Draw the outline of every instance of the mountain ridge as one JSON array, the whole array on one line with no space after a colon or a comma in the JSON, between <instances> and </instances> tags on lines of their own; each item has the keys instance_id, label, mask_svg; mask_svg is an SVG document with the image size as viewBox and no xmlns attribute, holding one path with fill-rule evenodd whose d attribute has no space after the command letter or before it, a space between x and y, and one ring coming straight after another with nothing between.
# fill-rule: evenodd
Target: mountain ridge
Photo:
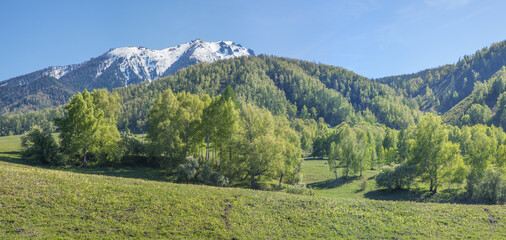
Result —
<instances>
[{"instance_id":1,"label":"mountain ridge","mask_svg":"<svg viewBox=\"0 0 506 240\"><path fill-rule=\"evenodd\" d=\"M55 84L63 88L59 91L73 93L87 89L105 88L110 89L126 86L167 76L174 73L180 69L202 62L211 62L243 56L255 55L253 50L246 48L239 44L231 41L207 42L197 39L180 45L159 50L155 50L142 47L130 47L112 48L107 52L82 63L63 66L52 66L0 82L0 113L16 111L28 98L34 98L31 94L44 95L44 106L58 106L64 102L53 99L62 97L48 95L44 88L38 90L32 89L27 96L21 94L27 86L48 77L52 78L61 84ZM21 109L35 110L40 108L23 106ZM65 95L66 99L71 96ZM9 95L10 97L3 97Z\"/></svg>"}]
</instances>

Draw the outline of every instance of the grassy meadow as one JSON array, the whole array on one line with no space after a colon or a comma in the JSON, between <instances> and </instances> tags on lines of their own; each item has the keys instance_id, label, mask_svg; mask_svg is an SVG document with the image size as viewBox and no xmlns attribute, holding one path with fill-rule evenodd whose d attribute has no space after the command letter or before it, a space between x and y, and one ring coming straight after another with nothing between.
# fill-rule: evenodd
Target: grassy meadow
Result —
<instances>
[{"instance_id":1,"label":"grassy meadow","mask_svg":"<svg viewBox=\"0 0 506 240\"><path fill-rule=\"evenodd\" d=\"M35 238L137 239L147 238L274 239L339 239L388 238L409 239L413 238L454 239L466 238L477 239L506 239L506 207L499 205L477 205L375 200L374 195L379 193L372 178L376 171L365 171L363 177L335 183L333 174L323 160L306 160L303 166L304 182L315 190L315 196L296 195L279 192L258 191L236 188L224 188L170 183L164 171L143 168L137 169L54 169L26 164L19 160L19 136L0 137L0 239ZM362 182L366 182L366 190L361 189Z\"/></svg>"},{"instance_id":2,"label":"grassy meadow","mask_svg":"<svg viewBox=\"0 0 506 240\"><path fill-rule=\"evenodd\" d=\"M458 188L454 185L448 189L448 186L442 186L439 192L435 195L430 192L428 184L416 182L412 185L410 190L394 191L389 191L381 189L376 186L375 177L381 170L364 170L361 178L358 174L351 174L347 179L343 178L343 169L338 169L338 180L336 181L334 173L330 171L326 160L320 159L307 158L302 165L303 181L307 187L311 188L316 196L320 196L338 198L365 199L404 201L429 202L447 203L464 202L464 200L454 196L456 191L462 191L462 188Z\"/></svg>"}]
</instances>

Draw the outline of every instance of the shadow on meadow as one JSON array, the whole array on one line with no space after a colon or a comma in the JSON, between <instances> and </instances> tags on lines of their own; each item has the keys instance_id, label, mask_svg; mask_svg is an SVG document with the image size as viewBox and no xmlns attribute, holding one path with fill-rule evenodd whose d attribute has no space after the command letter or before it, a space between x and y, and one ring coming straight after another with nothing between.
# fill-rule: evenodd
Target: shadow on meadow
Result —
<instances>
[{"instance_id":1,"label":"shadow on meadow","mask_svg":"<svg viewBox=\"0 0 506 240\"><path fill-rule=\"evenodd\" d=\"M102 167L104 166L96 167L92 166L87 168L77 167L52 167L44 165L39 164L35 164L31 162L24 160L20 158L20 152L0 152L0 161L12 163L45 169L49 169L63 171L86 174L102 175L107 176L116 177L131 178L147 180L158 181L171 182L175 181L175 175L169 176L168 170L145 167L125 166L127 167Z\"/></svg>"},{"instance_id":2,"label":"shadow on meadow","mask_svg":"<svg viewBox=\"0 0 506 240\"><path fill-rule=\"evenodd\" d=\"M0 161L8 162L13 163L26 164L20 158L21 152L19 151L7 151L5 152L0 152Z\"/></svg>"},{"instance_id":3,"label":"shadow on meadow","mask_svg":"<svg viewBox=\"0 0 506 240\"><path fill-rule=\"evenodd\" d=\"M404 190L395 190L391 191L389 190L381 189L370 191L364 194L364 197L370 199L374 200L395 201L405 201L422 202L445 203L456 203L473 204L465 200L462 194L455 189L447 189L441 190L435 194L427 189L415 188L416 189Z\"/></svg>"},{"instance_id":4,"label":"shadow on meadow","mask_svg":"<svg viewBox=\"0 0 506 240\"><path fill-rule=\"evenodd\" d=\"M361 178L362 177L356 176L352 176L354 177L347 177L349 178L342 177L337 179L330 179L323 181L307 184L308 187L318 190L329 189L337 188Z\"/></svg>"},{"instance_id":5,"label":"shadow on meadow","mask_svg":"<svg viewBox=\"0 0 506 240\"><path fill-rule=\"evenodd\" d=\"M326 158L322 157L307 157L303 159L306 161L319 160L327 160Z\"/></svg>"}]
</instances>

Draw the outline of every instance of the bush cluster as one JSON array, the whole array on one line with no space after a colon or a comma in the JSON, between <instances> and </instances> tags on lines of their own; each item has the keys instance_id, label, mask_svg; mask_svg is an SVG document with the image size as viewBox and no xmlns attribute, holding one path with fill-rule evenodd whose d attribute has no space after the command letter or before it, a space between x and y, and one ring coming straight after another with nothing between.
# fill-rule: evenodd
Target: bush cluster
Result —
<instances>
[{"instance_id":1,"label":"bush cluster","mask_svg":"<svg viewBox=\"0 0 506 240\"><path fill-rule=\"evenodd\" d=\"M177 171L177 182L196 183L203 183L209 185L216 186L225 187L229 185L229 181L226 177L215 171L214 171L210 165L206 163L201 166L197 160L192 155L186 158L184 163L179 165Z\"/></svg>"},{"instance_id":2,"label":"bush cluster","mask_svg":"<svg viewBox=\"0 0 506 240\"><path fill-rule=\"evenodd\" d=\"M408 189L414 180L416 176L416 166L411 165L401 164L402 165L391 166L387 166L383 168L381 172L375 178L377 186L386 188L390 190Z\"/></svg>"}]
</instances>

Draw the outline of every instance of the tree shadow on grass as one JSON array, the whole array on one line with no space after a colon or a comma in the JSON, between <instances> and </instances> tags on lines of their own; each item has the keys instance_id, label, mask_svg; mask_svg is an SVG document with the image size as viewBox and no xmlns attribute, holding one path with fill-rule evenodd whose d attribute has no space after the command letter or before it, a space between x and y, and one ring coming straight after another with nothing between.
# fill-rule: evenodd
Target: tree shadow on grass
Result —
<instances>
[{"instance_id":1,"label":"tree shadow on grass","mask_svg":"<svg viewBox=\"0 0 506 240\"><path fill-rule=\"evenodd\" d=\"M331 179L323 181L307 184L308 187L318 190L329 189L337 188L346 184L354 181L361 178L360 176L355 176L351 177L347 177L349 178L342 177L337 179Z\"/></svg>"},{"instance_id":2,"label":"tree shadow on grass","mask_svg":"<svg viewBox=\"0 0 506 240\"><path fill-rule=\"evenodd\" d=\"M0 161L23 165L27 166L53 170L64 171L76 173L98 175L117 177L140 179L147 180L169 182L175 182L175 174L169 174L169 171L164 169L145 167L126 166L116 167L89 167L85 168L79 167L53 167L39 164L35 164L26 160L21 159L14 156L0 156ZM9 152L9 155L19 154L19 152ZM2 152L1 154L7 154L8 152Z\"/></svg>"},{"instance_id":3,"label":"tree shadow on grass","mask_svg":"<svg viewBox=\"0 0 506 240\"><path fill-rule=\"evenodd\" d=\"M392 191L384 189L380 189L371 191L364 194L365 198L376 200L395 201L405 201L420 202L443 203L456 203L471 204L460 194L453 189L451 190L446 189L442 190L435 194L428 190L424 189L416 188L417 189L403 190L394 190Z\"/></svg>"},{"instance_id":4,"label":"tree shadow on grass","mask_svg":"<svg viewBox=\"0 0 506 240\"><path fill-rule=\"evenodd\" d=\"M391 190L379 189L377 190L370 191L364 194L364 197L375 200L401 201L412 201L423 202L431 193L428 191L419 189L405 190Z\"/></svg>"},{"instance_id":5,"label":"tree shadow on grass","mask_svg":"<svg viewBox=\"0 0 506 240\"><path fill-rule=\"evenodd\" d=\"M21 152L19 151L10 151L6 152L0 152L0 161L8 162L13 163L17 163L24 164L24 160L23 162L20 158Z\"/></svg>"},{"instance_id":6,"label":"tree shadow on grass","mask_svg":"<svg viewBox=\"0 0 506 240\"><path fill-rule=\"evenodd\" d=\"M321 160L328 160L326 158L320 157L308 157L303 159L306 161Z\"/></svg>"}]
</instances>

